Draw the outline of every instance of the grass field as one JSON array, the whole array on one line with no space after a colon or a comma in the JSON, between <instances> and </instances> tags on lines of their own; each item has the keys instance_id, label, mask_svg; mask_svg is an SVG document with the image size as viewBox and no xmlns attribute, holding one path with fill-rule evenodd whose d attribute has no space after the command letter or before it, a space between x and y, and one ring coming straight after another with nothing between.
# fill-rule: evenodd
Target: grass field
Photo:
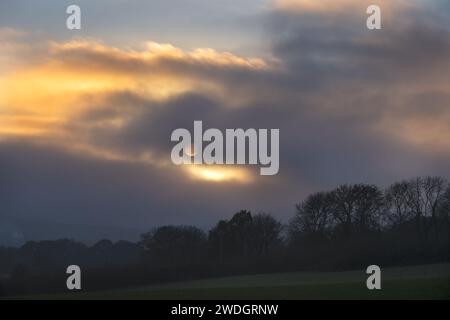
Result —
<instances>
[{"instance_id":1,"label":"grass field","mask_svg":"<svg viewBox=\"0 0 450 320\"><path fill-rule=\"evenodd\" d=\"M33 299L450 299L450 264L437 264L416 266L388 268L382 268L382 290L375 290L371 291L366 288L366 277L365 270L338 272L309 272L266 274L220 278L174 283L170 283L163 285L147 286L116 290L96 292L83 292L54 295L30 296L26 297Z\"/></svg>"}]
</instances>

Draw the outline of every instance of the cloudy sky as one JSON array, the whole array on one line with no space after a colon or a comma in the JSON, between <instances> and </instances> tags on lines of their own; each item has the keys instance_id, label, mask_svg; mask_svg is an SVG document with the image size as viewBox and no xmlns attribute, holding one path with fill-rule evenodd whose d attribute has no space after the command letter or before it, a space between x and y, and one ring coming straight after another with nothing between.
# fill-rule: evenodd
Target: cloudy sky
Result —
<instances>
[{"instance_id":1,"label":"cloudy sky","mask_svg":"<svg viewBox=\"0 0 450 320\"><path fill-rule=\"evenodd\" d=\"M227 218L240 209L269 212L286 222L294 212L294 205L311 192L329 189L344 183L370 183L384 187L395 181L420 175L439 175L450 179L450 2L443 0L322 0L139 0L77 0L82 12L82 30L66 29L66 9L73 1L41 1L5 0L0 2L0 244L17 244L28 239L49 239L68 237L90 242L104 237L115 239L137 239L139 233L164 224L192 224L207 229L219 219ZM170 159L172 130L179 128L192 128L194 120L201 120L206 128L280 128L280 170L277 176L259 176L259 167L175 166ZM369 4L379 4L382 10L382 30L371 31L366 28L366 9Z\"/></svg>"}]
</instances>

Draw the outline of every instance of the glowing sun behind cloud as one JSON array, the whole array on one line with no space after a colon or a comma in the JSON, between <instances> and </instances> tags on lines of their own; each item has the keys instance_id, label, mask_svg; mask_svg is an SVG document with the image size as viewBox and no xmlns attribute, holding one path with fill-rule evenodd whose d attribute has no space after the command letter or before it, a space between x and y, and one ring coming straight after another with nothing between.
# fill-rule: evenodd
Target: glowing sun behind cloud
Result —
<instances>
[{"instance_id":1,"label":"glowing sun behind cloud","mask_svg":"<svg viewBox=\"0 0 450 320\"><path fill-rule=\"evenodd\" d=\"M221 166L199 165L187 165L186 169L192 178L212 182L233 182L244 183L244 184L252 182L253 178L250 173L246 170L242 168L238 168L227 166Z\"/></svg>"}]
</instances>

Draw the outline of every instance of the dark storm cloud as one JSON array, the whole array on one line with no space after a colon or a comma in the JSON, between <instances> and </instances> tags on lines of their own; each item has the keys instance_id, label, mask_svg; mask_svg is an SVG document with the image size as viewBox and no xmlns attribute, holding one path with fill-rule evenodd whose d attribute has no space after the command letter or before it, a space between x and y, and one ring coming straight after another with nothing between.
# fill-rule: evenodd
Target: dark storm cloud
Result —
<instances>
[{"instance_id":1,"label":"dark storm cloud","mask_svg":"<svg viewBox=\"0 0 450 320\"><path fill-rule=\"evenodd\" d=\"M444 75L448 69L448 53L450 49L450 28L439 20L430 20L428 15L413 10L401 13L384 25L382 30L376 31L367 30L360 20L335 19L331 22L309 16L304 19L284 13L273 14L268 20L277 32L273 35L274 51L275 55L288 65L290 69L301 77L319 81L353 79L369 82L373 80L410 81L409 77L428 76L440 76L435 71L440 71Z\"/></svg>"}]
</instances>

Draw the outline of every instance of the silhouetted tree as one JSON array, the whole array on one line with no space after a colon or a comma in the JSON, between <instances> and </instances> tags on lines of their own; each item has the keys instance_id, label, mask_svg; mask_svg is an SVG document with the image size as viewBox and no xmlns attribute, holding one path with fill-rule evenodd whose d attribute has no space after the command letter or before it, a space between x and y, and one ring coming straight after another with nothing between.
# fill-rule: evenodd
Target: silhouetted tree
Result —
<instances>
[{"instance_id":1,"label":"silhouetted tree","mask_svg":"<svg viewBox=\"0 0 450 320\"><path fill-rule=\"evenodd\" d=\"M418 233L424 240L428 240L429 226L428 222L430 218L435 230L435 235L438 236L437 219L437 212L440 202L442 201L446 186L446 181L440 177L418 177L408 181L407 203L415 219Z\"/></svg>"},{"instance_id":2,"label":"silhouetted tree","mask_svg":"<svg viewBox=\"0 0 450 320\"><path fill-rule=\"evenodd\" d=\"M446 180L440 177L435 176L433 177L425 177L423 180L423 184L426 206L426 210L427 210L432 222L435 236L439 239L438 215L438 211L440 203L444 201L443 197L446 190L447 185Z\"/></svg>"},{"instance_id":3,"label":"silhouetted tree","mask_svg":"<svg viewBox=\"0 0 450 320\"><path fill-rule=\"evenodd\" d=\"M296 214L289 224L288 235L291 241L295 241L301 239L322 240L326 238L327 233L332 225L334 208L333 193L329 192L320 192L311 195L306 198L306 200L296 205Z\"/></svg>"},{"instance_id":4,"label":"silhouetted tree","mask_svg":"<svg viewBox=\"0 0 450 320\"><path fill-rule=\"evenodd\" d=\"M229 226L226 220L220 220L214 228L209 231L209 236L208 240L210 248L213 254L217 256L221 265L224 261L224 258L228 248L230 245L228 241L230 240L230 235L228 230Z\"/></svg>"},{"instance_id":5,"label":"silhouetted tree","mask_svg":"<svg viewBox=\"0 0 450 320\"><path fill-rule=\"evenodd\" d=\"M408 182L405 181L401 182L395 183L388 188L385 193L385 200L386 208L385 215L387 222L388 226L399 226L409 221L413 218L413 213L408 201L408 197L409 191L410 186Z\"/></svg>"},{"instance_id":6,"label":"silhouetted tree","mask_svg":"<svg viewBox=\"0 0 450 320\"><path fill-rule=\"evenodd\" d=\"M223 262L224 256L235 257L248 255L250 252L252 236L252 223L253 219L250 211L242 210L233 215L233 217L228 221L222 220L209 232L209 237L212 246L212 250L218 252L221 260Z\"/></svg>"},{"instance_id":7,"label":"silhouetted tree","mask_svg":"<svg viewBox=\"0 0 450 320\"><path fill-rule=\"evenodd\" d=\"M442 197L442 199L439 206L439 217L440 217L445 220L449 221L450 219L450 185L449 185L446 190Z\"/></svg>"},{"instance_id":8,"label":"silhouetted tree","mask_svg":"<svg viewBox=\"0 0 450 320\"><path fill-rule=\"evenodd\" d=\"M207 240L206 235L202 230L192 226L164 226L155 229L148 233L141 235L141 244L143 247L147 256L152 261L168 265L177 265L197 263L201 260L206 249Z\"/></svg>"},{"instance_id":9,"label":"silhouetted tree","mask_svg":"<svg viewBox=\"0 0 450 320\"><path fill-rule=\"evenodd\" d=\"M261 254L266 255L269 253L269 250L279 244L281 240L280 235L282 228L282 224L277 220L270 215L265 213L261 213L254 216L252 220L252 243L255 250L257 254Z\"/></svg>"},{"instance_id":10,"label":"silhouetted tree","mask_svg":"<svg viewBox=\"0 0 450 320\"><path fill-rule=\"evenodd\" d=\"M282 228L282 224L270 215L262 213L252 216L251 212L246 210L242 210L234 214L229 221L223 220L219 221L217 225L209 231L209 240L210 248L215 256L218 257L221 263L224 261L225 257L232 258L244 257L249 258L253 255L267 255L270 249L280 242L280 235Z\"/></svg>"},{"instance_id":11,"label":"silhouetted tree","mask_svg":"<svg viewBox=\"0 0 450 320\"><path fill-rule=\"evenodd\" d=\"M234 248L239 255L247 255L251 246L251 239L252 217L251 212L246 210L241 210L235 214L229 222L229 227L228 229L231 234L233 241L232 243Z\"/></svg>"},{"instance_id":12,"label":"silhouetted tree","mask_svg":"<svg viewBox=\"0 0 450 320\"><path fill-rule=\"evenodd\" d=\"M338 231L342 231L343 234L347 236L353 232L364 232L378 230L380 226L379 219L382 212L383 204L384 203L383 194L378 187L371 185L356 184L354 185L342 185L333 191L333 207L334 217L336 220Z\"/></svg>"}]
</instances>

